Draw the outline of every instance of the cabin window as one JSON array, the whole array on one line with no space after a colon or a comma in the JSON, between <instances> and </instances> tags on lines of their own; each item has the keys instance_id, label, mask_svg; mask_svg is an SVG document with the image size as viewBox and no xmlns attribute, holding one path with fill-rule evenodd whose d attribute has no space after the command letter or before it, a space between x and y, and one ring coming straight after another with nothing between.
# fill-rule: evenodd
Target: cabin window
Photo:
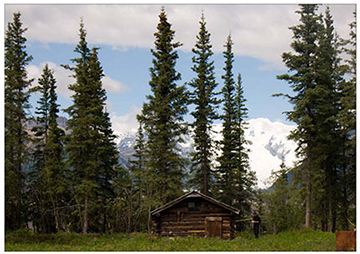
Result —
<instances>
[{"instance_id":1,"label":"cabin window","mask_svg":"<svg viewBox=\"0 0 360 254\"><path fill-rule=\"evenodd\" d=\"M200 211L201 203L199 202L189 202L188 205L188 211Z\"/></svg>"}]
</instances>

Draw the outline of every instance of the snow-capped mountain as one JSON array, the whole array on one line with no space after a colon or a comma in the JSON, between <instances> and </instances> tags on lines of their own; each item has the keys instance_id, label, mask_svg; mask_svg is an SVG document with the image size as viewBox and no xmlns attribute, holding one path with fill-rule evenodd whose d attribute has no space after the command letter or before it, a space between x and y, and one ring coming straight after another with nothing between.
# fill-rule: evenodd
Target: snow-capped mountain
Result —
<instances>
[{"instance_id":1,"label":"snow-capped mountain","mask_svg":"<svg viewBox=\"0 0 360 254\"><path fill-rule=\"evenodd\" d=\"M288 125L278 122L271 122L269 119L263 118L249 120L249 127L245 132L247 139L253 143L249 147L251 151L249 154L250 165L252 170L256 172L259 187L268 187L270 183L265 183L271 175L272 170L276 171L280 169L280 164L284 161L285 165L291 168L296 160L295 150L297 146L295 142L287 139L287 136L297 127L294 125Z\"/></svg>"},{"instance_id":2,"label":"snow-capped mountain","mask_svg":"<svg viewBox=\"0 0 360 254\"><path fill-rule=\"evenodd\" d=\"M297 159L295 155L296 144L292 141L288 140L287 137L296 126L294 125L289 125L278 122L271 122L268 118L249 119L248 129L244 132L247 139L253 143L249 147L250 151L249 155L250 165L251 169L256 172L259 188L264 188L269 187L268 179L271 175L272 170L276 171L280 169L280 165L283 159L286 166L291 167ZM118 144L121 160L126 164L127 159L133 154L136 137L136 132L133 130L130 132L118 135ZM194 150L192 146L192 139L190 135L184 137L184 143L178 144L182 155L188 157ZM221 135L220 133L222 126L221 124L215 124L213 128L215 132L213 138L215 140L221 140Z\"/></svg>"}]
</instances>

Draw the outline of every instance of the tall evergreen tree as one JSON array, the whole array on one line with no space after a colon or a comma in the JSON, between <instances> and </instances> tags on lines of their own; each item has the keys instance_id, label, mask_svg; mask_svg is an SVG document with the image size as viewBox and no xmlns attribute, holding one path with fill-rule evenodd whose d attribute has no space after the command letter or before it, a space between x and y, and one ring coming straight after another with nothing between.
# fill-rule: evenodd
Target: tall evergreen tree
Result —
<instances>
[{"instance_id":1,"label":"tall evergreen tree","mask_svg":"<svg viewBox=\"0 0 360 254\"><path fill-rule=\"evenodd\" d=\"M47 65L44 70L43 82L49 82L49 111L48 118L49 116L48 125L49 125L47 139L44 149L45 159L46 185L48 186L47 193L49 196L51 203L51 209L55 222L56 231L61 230L65 231L66 223L66 210L59 208L67 205L68 198L66 193L68 188L66 180L63 159L64 161L64 150L63 139L65 134L63 130L59 128L57 121L59 110L59 104L57 104L56 81L53 77L53 72L47 68Z\"/></svg>"},{"instance_id":2,"label":"tall evergreen tree","mask_svg":"<svg viewBox=\"0 0 360 254\"><path fill-rule=\"evenodd\" d=\"M146 139L143 128L143 125L140 120L141 116L138 116L139 123L139 127L137 135L136 143L134 147L135 152L134 155L135 159L130 161L131 165L130 169L133 175L133 182L137 195L133 198L132 202L136 201L139 203L135 206L138 208L138 225L135 226L140 230L142 230L146 228L149 233L152 229L152 222L150 213L153 208L161 204L158 200L156 200L158 190L157 174L147 166L148 161L147 156L147 148Z\"/></svg>"},{"instance_id":3,"label":"tall evergreen tree","mask_svg":"<svg viewBox=\"0 0 360 254\"><path fill-rule=\"evenodd\" d=\"M59 106L57 102L56 85L56 81L50 68L46 63L41 77L38 81L39 85L36 89L40 92L41 96L38 102L39 105L36 112L39 116L37 118L37 126L34 128L36 140L36 148L34 154L34 162L31 180L31 191L35 206L33 208L33 221L39 221L38 230L44 233L50 233L55 232L59 229L65 230L65 222L59 207L64 206L65 194L66 189L63 162L63 144L62 139L64 135L64 131L59 128L56 119L58 118Z\"/></svg>"},{"instance_id":4,"label":"tall evergreen tree","mask_svg":"<svg viewBox=\"0 0 360 254\"><path fill-rule=\"evenodd\" d=\"M25 165L27 161L29 135L26 129L25 125L29 117L28 109L30 108L29 99L31 90L29 88L32 80L27 80L27 73L25 67L33 58L26 53L26 39L23 34L27 30L23 25L20 19L21 13L14 13L13 22L8 24L5 37L5 230L11 230L18 229L23 226L26 218L25 210L27 210L25 204L25 188L24 184L26 175L25 170Z\"/></svg>"},{"instance_id":5,"label":"tall evergreen tree","mask_svg":"<svg viewBox=\"0 0 360 254\"><path fill-rule=\"evenodd\" d=\"M223 52L225 60L225 65L224 69L225 73L222 77L224 81L224 85L222 89L223 99L223 110L224 112L222 116L223 124L221 146L221 156L218 158L219 164L217 184L219 199L226 203L231 205L233 203L234 193L233 185L231 187L231 181L233 178L233 171L236 165L236 158L235 154L236 146L235 141L237 138L234 129L234 121L236 117L235 90L235 82L233 76L233 66L234 56L232 50L233 43L229 34L225 46L227 50Z\"/></svg>"},{"instance_id":6,"label":"tall evergreen tree","mask_svg":"<svg viewBox=\"0 0 360 254\"><path fill-rule=\"evenodd\" d=\"M94 85L92 92L93 95L91 101L93 104L93 114L98 115L92 119L94 128L97 130L96 137L96 143L97 147L96 156L99 166L97 173L98 182L100 189L99 193L97 194L99 202L97 203L96 212L98 214L99 228L102 232L107 232L107 227L108 205L110 201L114 196L114 193L112 187L112 180L115 174L115 167L118 163L118 152L115 141L116 136L113 132L109 114L106 110L106 91L102 86L102 82L101 80L104 75L98 57L98 48L93 48L90 57L89 68L90 66L90 71L89 75Z\"/></svg>"},{"instance_id":7,"label":"tall evergreen tree","mask_svg":"<svg viewBox=\"0 0 360 254\"><path fill-rule=\"evenodd\" d=\"M330 174L334 178L333 170L329 156L336 151L333 146L325 147L328 141L334 136L336 125L334 118L336 111L336 98L335 91L336 83L339 78L335 71L338 60L336 56L336 49L333 44L334 39L332 23L329 13L327 14L325 27L322 22L322 16L317 14L318 5L310 4L303 4L298 12L301 16L301 24L290 28L294 34L294 40L291 45L296 53L283 53L282 57L286 65L292 73L292 75L286 74L278 76L279 79L285 80L290 83L295 95L293 96L286 95L293 106L293 111L286 112L289 120L297 123L297 129L291 133L290 138L298 142L298 156L302 158L303 180L303 185L306 186L306 207L305 226L310 228L310 214L318 208L318 202L323 206L321 210L328 210L324 208L325 203L321 194L326 188L324 184L326 174ZM322 217L315 213L318 217Z\"/></svg>"},{"instance_id":8,"label":"tall evergreen tree","mask_svg":"<svg viewBox=\"0 0 360 254\"><path fill-rule=\"evenodd\" d=\"M133 173L136 182L140 182L137 184L140 186L142 181L143 181L141 173L144 172L145 168L146 154L145 155L146 146L144 134L142 124L140 123L137 134L136 143L134 147L135 152L134 155L135 159L130 161L131 165L131 170Z\"/></svg>"},{"instance_id":9,"label":"tall evergreen tree","mask_svg":"<svg viewBox=\"0 0 360 254\"><path fill-rule=\"evenodd\" d=\"M347 73L350 77L350 79L341 83L339 89L341 93L340 103L341 107L338 117L341 127L341 135L343 142L341 154L342 160L340 166L339 175L341 176L340 187L340 218L342 218L341 223L343 229L349 229L349 220L354 221L356 220L356 194L356 21L350 23L350 39L344 42L347 47L343 50L351 57L347 62ZM356 12L353 13L356 20Z\"/></svg>"},{"instance_id":10,"label":"tall evergreen tree","mask_svg":"<svg viewBox=\"0 0 360 254\"><path fill-rule=\"evenodd\" d=\"M317 57L316 70L318 74L316 81L316 88L318 95L318 107L317 120L319 124L317 137L318 155L320 159L320 166L324 172L321 178L318 189L325 190L318 195L319 199L314 202L317 207L314 211L318 210L319 216L321 219L321 226L324 231L335 231L336 226L339 188L337 183L339 178L338 172L341 149L342 145L341 130L337 117L340 109L339 101L339 85L344 82L344 66L341 65L340 50L340 43L334 27L332 18L329 7L327 7L323 21L323 28L320 34L318 50L316 55Z\"/></svg>"},{"instance_id":11,"label":"tall evergreen tree","mask_svg":"<svg viewBox=\"0 0 360 254\"><path fill-rule=\"evenodd\" d=\"M108 198L112 195L111 180L114 175L114 168L117 162L117 154L114 139L115 137L111 129L111 125L108 113L105 110L106 92L102 87L101 79L104 75L97 56L97 48L89 49L86 40L86 33L83 22L80 23L80 41L74 51L81 55L71 60L77 65L74 67L64 66L74 72L75 83L68 87L74 92L73 99L73 105L65 110L69 114L68 129L72 131L68 136L68 141L66 148L68 155L68 163L71 170L71 176L73 183L73 189L74 197L76 201L80 218L80 228L83 233L87 233L89 229L95 231L106 230L106 215ZM90 225L90 215L93 218Z\"/></svg>"},{"instance_id":12,"label":"tall evergreen tree","mask_svg":"<svg viewBox=\"0 0 360 254\"><path fill-rule=\"evenodd\" d=\"M146 144L147 150L147 166L152 173L156 175L157 187L157 200L161 203L165 203L179 196L182 192L182 188L183 172L185 164L184 159L179 155L177 145L182 139L181 135L186 133L187 128L183 121L183 117L187 110L187 94L185 86L179 86L175 83L180 80L180 75L175 69L176 60L179 54L174 50L182 44L173 42L175 32L171 29L171 25L168 20L163 8L159 16L159 21L155 35L155 49L151 50L153 57L153 67L150 68L151 76L150 85L152 94L147 96L148 102L143 104L142 113L139 120L144 123L144 129L148 139Z\"/></svg>"},{"instance_id":13,"label":"tall evergreen tree","mask_svg":"<svg viewBox=\"0 0 360 254\"><path fill-rule=\"evenodd\" d=\"M250 150L248 147L252 143L245 138L245 131L248 127L247 126L246 118L248 117L248 110L245 105L246 101L244 94L242 83L241 75L238 73L238 78L236 86L235 101L236 110L234 122L234 131L236 138L234 141L235 145L235 161L234 176L232 180L232 183L235 193L233 204L236 207L240 208L241 212L245 215L249 215L251 213L250 208L250 204L251 198L254 194L254 187L256 179L255 173L250 169L248 152L249 154Z\"/></svg>"},{"instance_id":14,"label":"tall evergreen tree","mask_svg":"<svg viewBox=\"0 0 360 254\"><path fill-rule=\"evenodd\" d=\"M133 185L136 193L131 202L136 204L137 209L136 214L137 212L139 218L139 222L137 226L141 229L143 229L146 223L149 233L151 229L150 223L151 221L150 215L148 212L148 206L152 207L151 202L153 198L153 194L156 187L151 185L151 184L156 176L154 175L152 176L148 175L149 171L145 166L146 162L146 143L142 125L140 121L136 141L134 148L135 151L133 160L130 160L130 170L133 176Z\"/></svg>"},{"instance_id":15,"label":"tall evergreen tree","mask_svg":"<svg viewBox=\"0 0 360 254\"><path fill-rule=\"evenodd\" d=\"M250 209L248 201L249 193L255 180L253 173L249 171L248 158L247 153L249 149L245 146L250 143L244 138L244 132L246 128L245 118L247 117L247 110L245 106L245 99L243 95L241 76L238 76L238 83L236 86L233 74L233 69L234 55L232 51L232 47L233 43L230 34L225 45L226 49L223 53L225 60L225 65L224 69L225 73L222 77L224 81L224 85L222 90L223 96L224 112L221 117L223 121L222 138L220 142L221 148L221 154L218 159L219 165L217 173L217 194L220 200L228 204L233 205L246 210Z\"/></svg>"},{"instance_id":16,"label":"tall evergreen tree","mask_svg":"<svg viewBox=\"0 0 360 254\"><path fill-rule=\"evenodd\" d=\"M194 185L204 194L209 194L209 190L211 190L212 174L212 167L211 162L214 155L213 149L214 145L211 139L212 127L214 120L218 118L216 111L219 101L216 97L215 89L217 85L214 74L214 62L209 59L213 54L210 42L210 34L206 29L205 17L203 13L200 22L200 30L197 36L197 41L195 46L192 50L195 55L192 59L194 65L191 69L198 75L190 84L194 89L191 95L191 101L195 106L195 110L190 114L196 119L192 125L194 132L194 143L195 151L192 157L192 166L191 168L194 175L192 180Z\"/></svg>"}]
</instances>

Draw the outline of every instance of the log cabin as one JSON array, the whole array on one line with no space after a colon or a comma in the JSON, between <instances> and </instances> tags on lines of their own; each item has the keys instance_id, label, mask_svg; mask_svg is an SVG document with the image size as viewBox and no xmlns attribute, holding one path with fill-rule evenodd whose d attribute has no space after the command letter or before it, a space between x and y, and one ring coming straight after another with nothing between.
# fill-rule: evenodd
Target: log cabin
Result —
<instances>
[{"instance_id":1,"label":"log cabin","mask_svg":"<svg viewBox=\"0 0 360 254\"><path fill-rule=\"evenodd\" d=\"M192 191L152 211L151 210L152 224L152 230L155 235L164 236L177 236L182 237L196 235L194 236L207 237L218 237L224 239L230 239L234 238L235 232L235 217L239 215L240 211L232 206L225 204L197 191Z\"/></svg>"}]
</instances>

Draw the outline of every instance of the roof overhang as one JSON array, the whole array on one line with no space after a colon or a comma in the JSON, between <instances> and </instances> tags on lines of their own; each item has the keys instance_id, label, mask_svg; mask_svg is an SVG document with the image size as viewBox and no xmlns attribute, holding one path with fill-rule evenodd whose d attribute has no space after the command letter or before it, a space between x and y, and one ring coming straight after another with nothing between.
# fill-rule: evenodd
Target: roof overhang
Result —
<instances>
[{"instance_id":1,"label":"roof overhang","mask_svg":"<svg viewBox=\"0 0 360 254\"><path fill-rule=\"evenodd\" d=\"M202 198L212 203L230 211L235 214L239 215L240 211L240 210L224 203L217 200L202 193L196 191L192 191L162 206L158 208L157 208L150 212L151 215L159 214L163 211L181 202L186 199L191 198Z\"/></svg>"}]
</instances>

